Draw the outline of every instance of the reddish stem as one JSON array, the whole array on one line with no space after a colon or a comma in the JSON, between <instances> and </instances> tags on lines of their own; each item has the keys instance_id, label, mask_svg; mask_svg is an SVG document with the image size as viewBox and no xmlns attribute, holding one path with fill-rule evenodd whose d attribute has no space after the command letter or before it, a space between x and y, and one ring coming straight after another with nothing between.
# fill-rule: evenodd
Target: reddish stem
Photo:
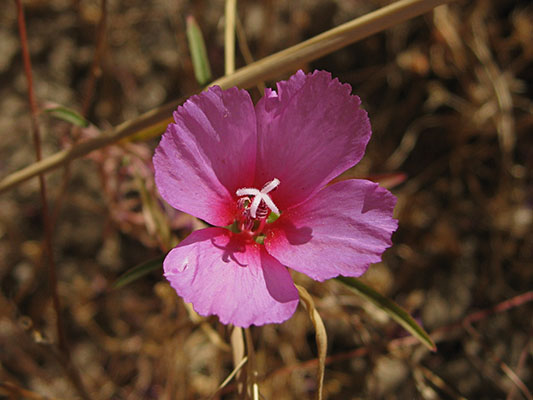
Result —
<instances>
[{"instance_id":1,"label":"reddish stem","mask_svg":"<svg viewBox=\"0 0 533 400\"><path fill-rule=\"evenodd\" d=\"M48 267L49 284L52 295L54 309L56 313L56 327L57 331L59 348L64 352L68 354L68 347L64 332L61 314L61 307L57 289L57 276L51 240L51 228L46 190L46 183L44 179L44 174L38 175L40 187L40 195L43 209L42 212L42 220L45 232L43 247L48 263ZM38 113L38 109L33 90L32 69L28 46L26 28L23 8L21 0L16 0L17 8L19 32L20 36L25 73L27 81L28 98L31 112L32 134L34 143L35 153L37 161L42 160L42 151L40 131L37 117Z\"/></svg>"},{"instance_id":2,"label":"reddish stem","mask_svg":"<svg viewBox=\"0 0 533 400\"><path fill-rule=\"evenodd\" d=\"M74 368L71 361L69 348L66 339L63 322L61 314L61 306L57 288L57 277L56 266L53 254L52 237L52 226L49 215L49 210L47 198L46 183L43 174L39 174L40 195L42 204L42 221L45 233L43 244L43 252L46 257L48 265L48 275L49 285L52 297L53 305L56 316L56 326L58 341L58 346L62 353L63 365L66 370L68 375L83 399L89 400L90 398L87 393L77 372ZM16 2L18 23L25 74L27 81L28 98L31 116L32 134L34 143L35 153L37 161L42 160L42 151L40 130L37 117L38 115L38 109L33 89L32 69L27 37L23 6L21 0L15 0Z\"/></svg>"},{"instance_id":3,"label":"reddish stem","mask_svg":"<svg viewBox=\"0 0 533 400\"><path fill-rule=\"evenodd\" d=\"M101 61L104 50L106 33L107 19L107 0L101 0L101 14L97 29L97 33L94 56L90 69L85 88L85 93L82 104L81 113L83 117L87 118L94 96L95 86L99 76L101 75ZM50 218L51 220L52 231L54 230L62 207L66 196L71 175L70 162L65 164L63 179L56 200L55 207ZM74 143L79 139L80 127L70 128L70 135Z\"/></svg>"}]
</instances>

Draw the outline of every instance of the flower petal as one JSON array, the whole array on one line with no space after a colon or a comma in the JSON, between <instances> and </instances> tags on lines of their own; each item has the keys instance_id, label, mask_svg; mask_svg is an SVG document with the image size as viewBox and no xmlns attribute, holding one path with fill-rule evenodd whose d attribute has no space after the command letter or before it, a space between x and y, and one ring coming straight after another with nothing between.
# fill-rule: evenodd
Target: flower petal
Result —
<instances>
[{"instance_id":1,"label":"flower petal","mask_svg":"<svg viewBox=\"0 0 533 400\"><path fill-rule=\"evenodd\" d=\"M396 199L390 192L373 182L365 180L347 180L326 187L306 202L285 212L270 228L264 243L268 252L283 264L307 275L316 280L322 281L339 275L356 277L362 275L371 263L380 262L382 252L392 244L391 236L397 227L397 222L392 216Z\"/></svg>"},{"instance_id":2,"label":"flower petal","mask_svg":"<svg viewBox=\"0 0 533 400\"><path fill-rule=\"evenodd\" d=\"M292 316L298 303L298 294L288 270L266 252L264 246L251 241L246 241L242 235L237 235L223 228L208 228L194 232L167 255L164 262L165 275L171 285L186 302L191 302L198 313L204 316L217 315L224 324L230 323L242 327L283 322Z\"/></svg>"},{"instance_id":3,"label":"flower petal","mask_svg":"<svg viewBox=\"0 0 533 400\"><path fill-rule=\"evenodd\" d=\"M173 207L202 219L214 225L223 226L233 222L235 191L239 188L252 185L255 168L256 142L256 123L254 107L248 92L234 88L224 91L215 86L200 94L192 97L174 113L175 124L169 125L154 155L155 179L161 196Z\"/></svg>"},{"instance_id":4,"label":"flower petal","mask_svg":"<svg viewBox=\"0 0 533 400\"><path fill-rule=\"evenodd\" d=\"M291 206L297 205L314 194L332 179L357 163L362 157L371 134L370 123L366 112L360 108L360 98L352 95L350 85L341 83L327 72L319 71L307 75L300 70L288 80L278 83L276 92L268 89L256 106L258 130L258 149L255 187L259 187L276 177L282 182L272 196L274 202L282 212Z\"/></svg>"}]
</instances>

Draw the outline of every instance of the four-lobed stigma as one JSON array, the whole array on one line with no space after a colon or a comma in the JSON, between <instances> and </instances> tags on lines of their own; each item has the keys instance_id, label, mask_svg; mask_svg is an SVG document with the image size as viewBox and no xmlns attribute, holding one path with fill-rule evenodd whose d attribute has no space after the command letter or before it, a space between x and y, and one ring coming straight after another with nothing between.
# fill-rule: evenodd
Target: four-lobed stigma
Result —
<instances>
[{"instance_id":1,"label":"four-lobed stigma","mask_svg":"<svg viewBox=\"0 0 533 400\"><path fill-rule=\"evenodd\" d=\"M273 213L279 214L279 210L268 194L280 185L279 179L275 178L273 180L265 184L263 188L260 191L255 188L242 188L237 190L236 193L241 199L248 200L249 204L249 211L252 218L261 218L262 216L257 214L261 208L267 212L269 208ZM253 197L252 201L249 196Z\"/></svg>"},{"instance_id":2,"label":"four-lobed stigma","mask_svg":"<svg viewBox=\"0 0 533 400\"><path fill-rule=\"evenodd\" d=\"M274 203L269 194L278 187L280 183L279 179L275 178L265 184L261 190L254 188L242 188L237 190L236 193L239 198L237 205L242 211L239 227L241 231L249 232L251 234L257 235L261 233L264 227L267 218L271 212L279 215L280 211ZM259 220L259 224L255 223Z\"/></svg>"}]
</instances>

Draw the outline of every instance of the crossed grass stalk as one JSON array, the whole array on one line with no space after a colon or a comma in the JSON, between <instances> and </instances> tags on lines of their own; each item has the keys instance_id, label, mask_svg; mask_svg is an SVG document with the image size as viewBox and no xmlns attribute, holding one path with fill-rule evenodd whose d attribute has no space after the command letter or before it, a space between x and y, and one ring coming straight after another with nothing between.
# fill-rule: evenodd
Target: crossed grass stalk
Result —
<instances>
[{"instance_id":1,"label":"crossed grass stalk","mask_svg":"<svg viewBox=\"0 0 533 400\"><path fill-rule=\"evenodd\" d=\"M213 81L210 85L219 85L223 90L235 86L246 89L252 87L263 81L274 78L284 73L295 70L301 65L324 56L367 37L430 11L438 6L455 0L401 0L334 28L298 44L245 66L230 74ZM35 176L48 172L97 150L123 140L144 140L161 135L172 120L172 112L187 98L182 98L154 109L102 133L100 137L83 142L49 156L5 177L0 182L0 194Z\"/></svg>"}]
</instances>

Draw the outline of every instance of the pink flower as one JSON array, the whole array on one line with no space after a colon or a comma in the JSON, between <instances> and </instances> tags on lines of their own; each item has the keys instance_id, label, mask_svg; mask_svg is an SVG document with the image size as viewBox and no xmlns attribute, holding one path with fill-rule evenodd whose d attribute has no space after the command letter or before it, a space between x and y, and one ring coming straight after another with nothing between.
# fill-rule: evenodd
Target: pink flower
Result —
<instances>
[{"instance_id":1,"label":"pink flower","mask_svg":"<svg viewBox=\"0 0 533 400\"><path fill-rule=\"evenodd\" d=\"M216 86L191 98L174 113L175 123L169 125L154 155L155 179L161 195L173 207L201 219L214 226L194 232L167 255L164 264L165 275L174 289L202 315L217 315L222 323L245 327L286 321L295 312L299 295L286 266L321 282L339 275L356 277L362 275L371 263L380 262L383 251L391 245L391 236L398 223L391 217L396 200L391 193L372 182L364 180L347 180L325 186L334 178L357 163L362 157L371 134L367 113L360 108L360 98L351 94L351 87L332 78L328 72L318 71L307 75L299 71L287 81L279 82L276 91L269 89L255 107L246 91L234 88L224 91ZM273 223L268 216L273 213L281 215ZM232 231L223 227L232 224Z\"/></svg>"}]
</instances>

